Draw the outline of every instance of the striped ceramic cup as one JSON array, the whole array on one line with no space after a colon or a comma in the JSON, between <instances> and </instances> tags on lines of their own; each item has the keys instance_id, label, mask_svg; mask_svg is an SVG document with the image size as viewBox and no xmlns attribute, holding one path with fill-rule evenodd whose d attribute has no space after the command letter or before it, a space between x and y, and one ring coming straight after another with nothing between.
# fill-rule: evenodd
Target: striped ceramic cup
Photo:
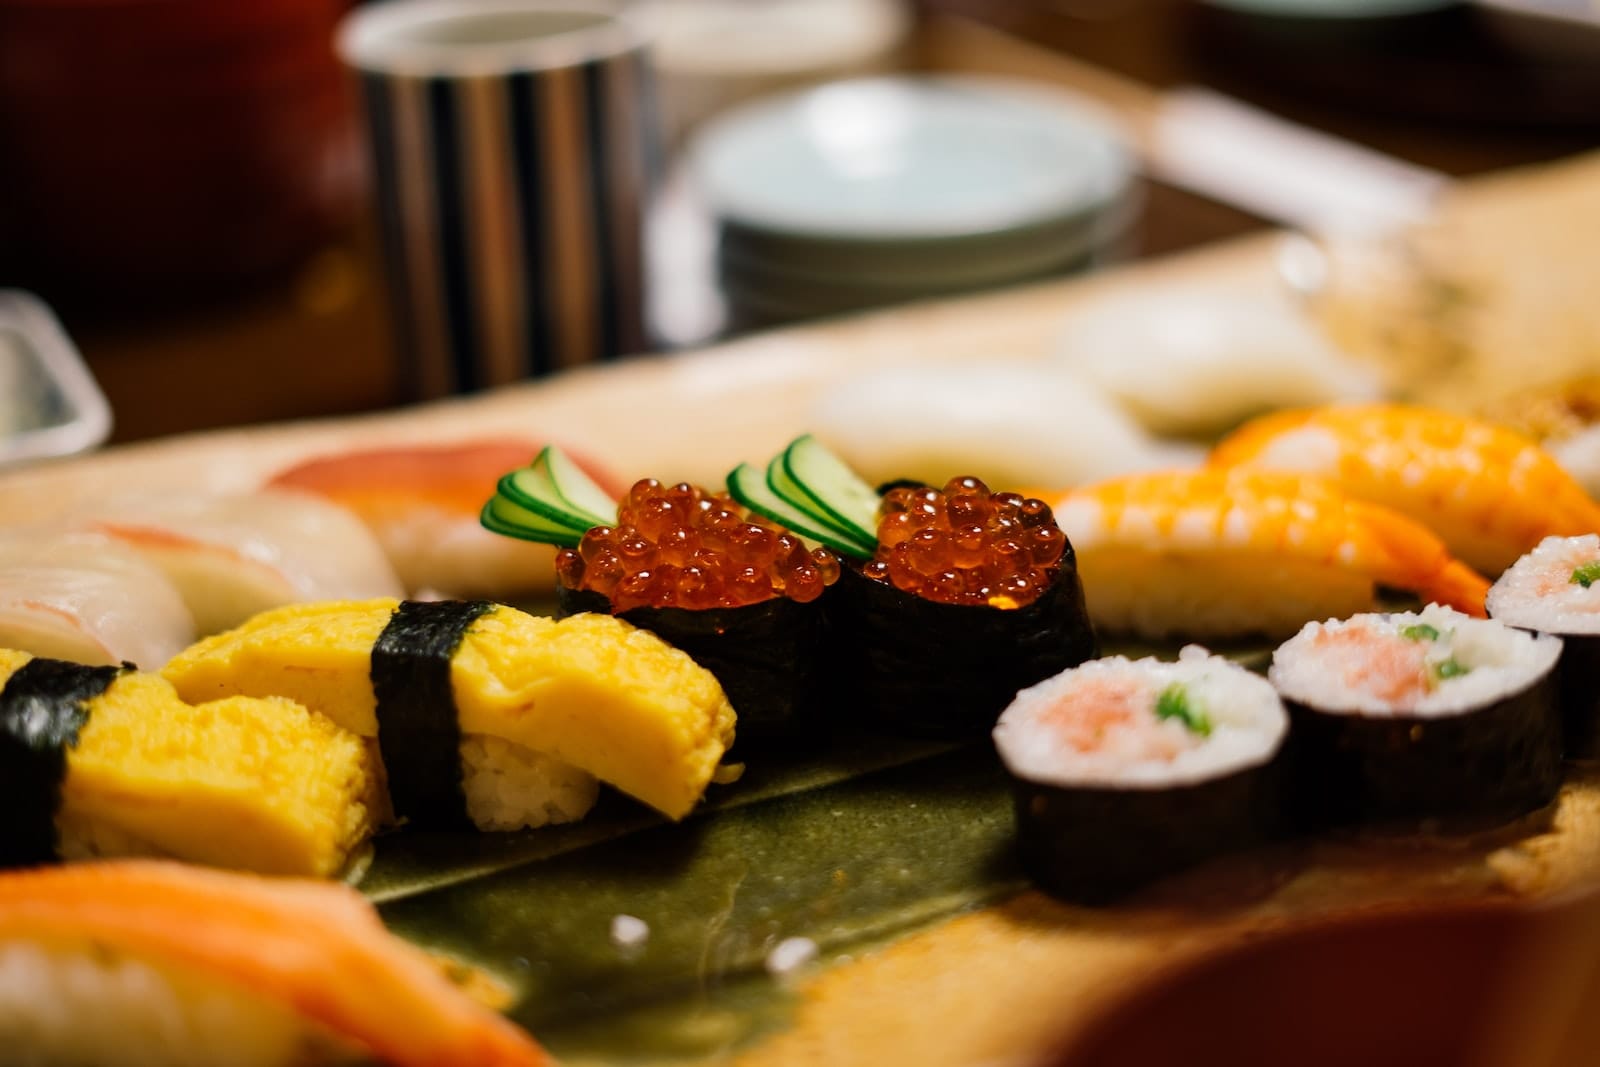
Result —
<instances>
[{"instance_id":1,"label":"striped ceramic cup","mask_svg":"<svg viewBox=\"0 0 1600 1067\"><path fill-rule=\"evenodd\" d=\"M386 0L354 8L339 30L338 51L362 79L378 207L405 383L413 399L478 390L644 349L643 223L657 148L644 35L619 4L584 0Z\"/></svg>"}]
</instances>

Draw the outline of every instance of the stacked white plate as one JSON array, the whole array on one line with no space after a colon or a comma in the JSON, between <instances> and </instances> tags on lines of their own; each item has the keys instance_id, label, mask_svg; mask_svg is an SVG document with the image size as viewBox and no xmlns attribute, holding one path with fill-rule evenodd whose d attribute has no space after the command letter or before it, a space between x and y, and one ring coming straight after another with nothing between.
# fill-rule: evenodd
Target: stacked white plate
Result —
<instances>
[{"instance_id":1,"label":"stacked white plate","mask_svg":"<svg viewBox=\"0 0 1600 1067\"><path fill-rule=\"evenodd\" d=\"M915 299L1011 284L1090 267L1110 256L1135 214L1134 167L1122 136L1110 119L1078 98L1041 84L1011 80L948 76L895 76L842 81L747 104L705 125L687 150L691 172L719 231L718 270L733 325L746 328L822 316Z\"/></svg>"}]
</instances>

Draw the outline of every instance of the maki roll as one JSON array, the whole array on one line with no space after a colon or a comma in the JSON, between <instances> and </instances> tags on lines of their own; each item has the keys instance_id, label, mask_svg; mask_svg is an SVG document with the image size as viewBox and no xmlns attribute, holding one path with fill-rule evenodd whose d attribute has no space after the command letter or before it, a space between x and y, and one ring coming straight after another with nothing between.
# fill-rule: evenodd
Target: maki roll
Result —
<instances>
[{"instance_id":1,"label":"maki roll","mask_svg":"<svg viewBox=\"0 0 1600 1067\"><path fill-rule=\"evenodd\" d=\"M236 697L193 706L185 703L163 678L122 667L86 666L0 649L0 793L8 815L0 827L0 866L30 865L52 860L155 855L266 874L326 876L340 873L374 827L380 806L376 767L359 739L289 700Z\"/></svg>"},{"instance_id":2,"label":"maki roll","mask_svg":"<svg viewBox=\"0 0 1600 1067\"><path fill-rule=\"evenodd\" d=\"M1560 784L1561 730L1553 679L1562 642L1431 604L1418 613L1364 614L1345 620L1309 624L1275 651L1269 675L1288 707L1292 724L1290 756L1295 807L1311 825L1380 821L1508 819L1552 801Z\"/></svg>"},{"instance_id":3,"label":"maki roll","mask_svg":"<svg viewBox=\"0 0 1600 1067\"><path fill-rule=\"evenodd\" d=\"M585 611L611 614L658 635L715 674L739 716L741 741L747 745L803 737L822 712L827 631L819 600L840 575L839 559L825 547L813 548L778 524L744 509L729 496L684 483L669 485L648 478L636 482L621 503L615 523L588 528L575 548L563 549L556 558L560 610L563 616Z\"/></svg>"},{"instance_id":4,"label":"maki roll","mask_svg":"<svg viewBox=\"0 0 1600 1067\"><path fill-rule=\"evenodd\" d=\"M1490 589L1486 602L1490 616L1511 626L1561 637L1564 646L1556 675L1563 720L1565 755L1576 758L1593 758L1600 754L1600 625L1600 535L1588 534L1574 537L1549 537L1511 566Z\"/></svg>"},{"instance_id":5,"label":"maki roll","mask_svg":"<svg viewBox=\"0 0 1600 1067\"><path fill-rule=\"evenodd\" d=\"M1024 869L1046 892L1076 903L1104 903L1162 876L1264 838L1275 829L1274 763L1287 729L1285 710L1268 681L1197 646L1188 646L1176 662L1114 657L1087 662L1019 692L993 728L994 743L1014 783L1018 849Z\"/></svg>"},{"instance_id":6,"label":"maki roll","mask_svg":"<svg viewBox=\"0 0 1600 1067\"><path fill-rule=\"evenodd\" d=\"M677 820L697 804L733 737L734 714L714 676L653 635L612 618L590 614L557 621L478 601L403 602L382 599L287 606L258 615L236 629L202 640L172 660L162 673L189 700L235 695L287 697L320 712L368 742L380 758L395 817L421 826L505 830L577 820L594 804L602 780Z\"/></svg>"},{"instance_id":7,"label":"maki roll","mask_svg":"<svg viewBox=\"0 0 1600 1067\"><path fill-rule=\"evenodd\" d=\"M831 606L850 697L861 715L896 732L938 739L967 739L983 736L1019 690L1094 657L1096 645L1071 547L1045 502L1009 492L993 492L976 477L957 477L940 489L924 486L893 488L882 497L872 559L846 570Z\"/></svg>"}]
</instances>

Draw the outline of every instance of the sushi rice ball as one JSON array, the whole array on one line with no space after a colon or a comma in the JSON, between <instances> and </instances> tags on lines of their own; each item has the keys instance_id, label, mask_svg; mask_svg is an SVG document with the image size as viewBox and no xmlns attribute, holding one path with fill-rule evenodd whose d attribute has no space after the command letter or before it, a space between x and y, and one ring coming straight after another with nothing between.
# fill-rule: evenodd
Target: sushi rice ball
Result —
<instances>
[{"instance_id":1,"label":"sushi rice ball","mask_svg":"<svg viewBox=\"0 0 1600 1067\"><path fill-rule=\"evenodd\" d=\"M1064 899L1087 903L1107 902L1149 881L1267 835L1276 813L1270 770L1287 732L1287 715L1268 681L1197 646L1188 646L1176 662L1110 657L1085 663L1021 691L1000 718L992 734L1001 758L1014 780L1019 847L1024 868L1044 889Z\"/></svg>"}]
</instances>

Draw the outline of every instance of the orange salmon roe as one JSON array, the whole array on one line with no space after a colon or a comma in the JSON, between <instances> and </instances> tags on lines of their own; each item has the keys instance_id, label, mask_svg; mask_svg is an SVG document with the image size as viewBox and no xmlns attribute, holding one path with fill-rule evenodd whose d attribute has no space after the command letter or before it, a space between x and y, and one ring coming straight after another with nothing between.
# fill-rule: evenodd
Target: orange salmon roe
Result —
<instances>
[{"instance_id":1,"label":"orange salmon roe","mask_svg":"<svg viewBox=\"0 0 1600 1067\"><path fill-rule=\"evenodd\" d=\"M710 493L687 483L666 486L653 478L637 481L620 505L617 525L594 527L585 533L577 549L563 549L556 557L557 576L567 588L592 590L609 598L615 613L641 606L698 609L739 607L783 596L805 603L815 599L839 577L839 560L827 549L808 550L801 539L743 510L727 495Z\"/></svg>"},{"instance_id":2,"label":"orange salmon roe","mask_svg":"<svg viewBox=\"0 0 1600 1067\"><path fill-rule=\"evenodd\" d=\"M874 560L863 566L862 575L936 602L1012 609L1025 606L1039 597L1053 580L1067 541L1045 502L1010 492L992 493L982 481L971 476L951 479L941 491L930 487L894 489L885 495L880 511L879 544Z\"/></svg>"}]
</instances>

